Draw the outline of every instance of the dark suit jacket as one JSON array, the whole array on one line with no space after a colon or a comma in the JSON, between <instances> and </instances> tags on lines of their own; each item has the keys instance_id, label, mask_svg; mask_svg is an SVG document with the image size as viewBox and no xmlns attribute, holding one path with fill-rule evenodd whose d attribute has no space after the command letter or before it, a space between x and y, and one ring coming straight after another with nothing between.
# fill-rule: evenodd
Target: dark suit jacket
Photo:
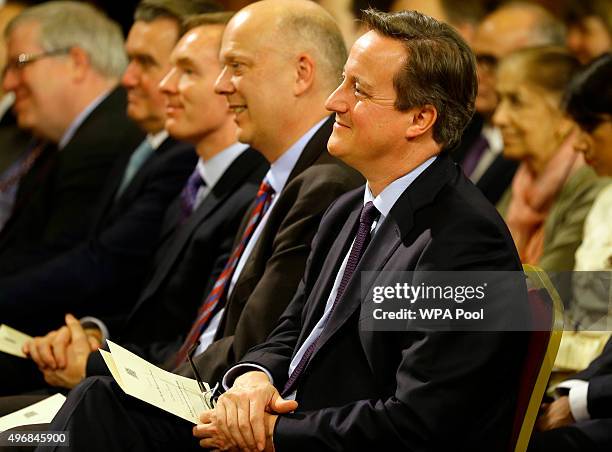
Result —
<instances>
[{"instance_id":1,"label":"dark suit jacket","mask_svg":"<svg viewBox=\"0 0 612 452\"><path fill-rule=\"evenodd\" d=\"M584 370L571 377L571 379L577 379L590 382L587 394L587 405L589 413L592 419L612 418L612 338L607 343L601 355L596 359Z\"/></svg>"},{"instance_id":2,"label":"dark suit jacket","mask_svg":"<svg viewBox=\"0 0 612 452\"><path fill-rule=\"evenodd\" d=\"M496 204L509 186L518 167L518 162L507 159L500 153L477 181L476 185L483 193L492 204ZM454 160L461 164L468 152L480 136L484 122L484 120L480 115L475 114L463 134L462 139L456 148L451 151Z\"/></svg>"},{"instance_id":3,"label":"dark suit jacket","mask_svg":"<svg viewBox=\"0 0 612 452\"><path fill-rule=\"evenodd\" d=\"M117 164L110 176L103 193L99 211L87 241L49 261L8 278L0 279L0 305L7 322L34 334L47 332L63 323L64 312L71 312L78 316L87 315L126 315L134 303L149 268L155 247L159 238L162 220L169 204L180 191L196 163L197 157L192 146L167 138L138 171L119 198L115 199L117 190L131 155L127 153ZM24 304L35 311L26 313L23 308Z\"/></svg>"},{"instance_id":4,"label":"dark suit jacket","mask_svg":"<svg viewBox=\"0 0 612 452\"><path fill-rule=\"evenodd\" d=\"M319 341L308 366L297 385L298 408L295 413L280 416L275 428L274 443L277 451L386 450L426 451L441 450L505 450L511 428L515 391L500 392L498 388L518 388L518 372L525 350L525 336L508 333L444 333L427 330L393 332L369 331L360 325L362 280L354 277L348 284ZM464 176L460 169L445 155L440 157L416 179L401 196L370 242L353 275L366 271L471 270L521 270L521 265L508 230L495 210ZM313 244L304 278L294 298L267 342L248 351L242 362L259 364L269 370L278 389L284 387L292 357L321 316L339 267L353 240L363 200L363 189L357 189L338 199L325 215ZM527 311L526 301L516 300L515 310Z\"/></svg>"},{"instance_id":5,"label":"dark suit jacket","mask_svg":"<svg viewBox=\"0 0 612 452\"><path fill-rule=\"evenodd\" d=\"M49 259L73 247L84 240L92 225L103 187L115 163L120 156L130 152L143 140L144 134L126 115L125 91L121 88L116 88L87 117L68 144L60 151L53 145L48 145L29 172L21 180L13 213L0 235L0 275L6 276Z\"/></svg>"},{"instance_id":6,"label":"dark suit jacket","mask_svg":"<svg viewBox=\"0 0 612 452\"><path fill-rule=\"evenodd\" d=\"M103 318L109 325L114 340L130 344L131 348L154 362L163 362L167 355L166 345L175 341L188 330L206 293L205 288L221 271L229 255L235 235L244 213L254 198L269 165L257 151L249 148L235 160L185 223L180 224L181 212L180 199L176 199L167 211L162 228L160 243L155 254L153 267L132 311L125 319ZM89 355L88 374L106 373L106 367L99 353Z\"/></svg>"}]
</instances>

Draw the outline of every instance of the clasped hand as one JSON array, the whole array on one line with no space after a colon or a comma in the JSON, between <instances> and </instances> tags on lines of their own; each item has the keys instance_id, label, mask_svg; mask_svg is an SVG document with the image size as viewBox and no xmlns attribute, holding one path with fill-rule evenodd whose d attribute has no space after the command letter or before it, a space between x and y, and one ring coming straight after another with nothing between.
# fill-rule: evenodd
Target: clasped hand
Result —
<instances>
[{"instance_id":1,"label":"clasped hand","mask_svg":"<svg viewBox=\"0 0 612 452\"><path fill-rule=\"evenodd\" d=\"M279 414L289 413L297 408L297 402L290 400L284 400L264 372L254 371L242 375L236 379L233 386L225 393L219 397L216 407L201 414L200 419L201 423L195 426L193 430L194 436L201 439L200 446L220 450L275 451L272 439L275 424Z\"/></svg>"},{"instance_id":2,"label":"clasped hand","mask_svg":"<svg viewBox=\"0 0 612 452\"><path fill-rule=\"evenodd\" d=\"M53 331L42 337L36 337L26 343L23 348L23 352L33 360L43 374L46 382L51 385L72 388L84 378L87 359L90 353L98 349L101 344L101 335L99 331L92 329L85 330L74 316L67 314L65 318L66 325L57 330Z\"/></svg>"}]
</instances>

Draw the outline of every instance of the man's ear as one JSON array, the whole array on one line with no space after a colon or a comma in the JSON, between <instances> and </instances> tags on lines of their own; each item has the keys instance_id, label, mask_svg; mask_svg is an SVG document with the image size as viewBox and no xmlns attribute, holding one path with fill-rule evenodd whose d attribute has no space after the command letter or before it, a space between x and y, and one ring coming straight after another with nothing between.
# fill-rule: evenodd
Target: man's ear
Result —
<instances>
[{"instance_id":1,"label":"man's ear","mask_svg":"<svg viewBox=\"0 0 612 452\"><path fill-rule=\"evenodd\" d=\"M406 130L405 137L410 140L421 136L431 129L432 129L437 119L437 109L432 105L427 104L423 106L414 108L410 110L410 119Z\"/></svg>"},{"instance_id":2,"label":"man's ear","mask_svg":"<svg viewBox=\"0 0 612 452\"><path fill-rule=\"evenodd\" d=\"M294 96L300 96L310 88L314 82L316 65L314 60L308 53L302 53L297 56L295 70L296 68L296 75L294 89Z\"/></svg>"},{"instance_id":3,"label":"man's ear","mask_svg":"<svg viewBox=\"0 0 612 452\"><path fill-rule=\"evenodd\" d=\"M71 59L73 71L73 80L79 82L85 78L88 71L91 65L89 56L86 51L79 47L72 47L70 50L69 55Z\"/></svg>"}]
</instances>

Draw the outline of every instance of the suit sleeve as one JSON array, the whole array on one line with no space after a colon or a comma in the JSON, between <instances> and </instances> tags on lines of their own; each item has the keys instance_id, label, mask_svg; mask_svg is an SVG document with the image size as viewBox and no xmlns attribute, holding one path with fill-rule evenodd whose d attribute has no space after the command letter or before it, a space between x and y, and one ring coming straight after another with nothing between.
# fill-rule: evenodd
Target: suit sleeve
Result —
<instances>
[{"instance_id":1,"label":"suit sleeve","mask_svg":"<svg viewBox=\"0 0 612 452\"><path fill-rule=\"evenodd\" d=\"M325 211L338 196L360 184L359 180L338 165L330 165L326 168L311 167L291 182L301 181L295 197L283 199L283 205L290 206L273 241L272 253L265 266L264 272L242 310L233 335L224 337L211 344L207 350L198 357L197 364L211 381L220 381L228 367L244 356L251 347L264 341L295 294L298 285L303 275L313 238ZM274 208L284 208L279 202Z\"/></svg>"},{"instance_id":2,"label":"suit sleeve","mask_svg":"<svg viewBox=\"0 0 612 452\"><path fill-rule=\"evenodd\" d=\"M592 419L608 418L612 417L612 373L601 375L592 378L589 382L587 397L587 401L588 411Z\"/></svg>"}]
</instances>

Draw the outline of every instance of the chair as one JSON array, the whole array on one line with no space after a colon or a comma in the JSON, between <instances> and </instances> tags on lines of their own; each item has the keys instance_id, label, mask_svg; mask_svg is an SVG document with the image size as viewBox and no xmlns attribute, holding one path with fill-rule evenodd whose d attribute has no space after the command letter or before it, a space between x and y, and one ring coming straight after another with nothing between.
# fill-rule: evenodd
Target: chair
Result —
<instances>
[{"instance_id":1,"label":"chair","mask_svg":"<svg viewBox=\"0 0 612 452\"><path fill-rule=\"evenodd\" d=\"M523 268L528 281L528 296L533 326L529 336L527 354L520 375L520 385L513 426L511 446L510 451L519 452L526 452L531 435L548 382L559 346L563 329L563 304L555 288L545 272L540 268L525 264Z\"/></svg>"}]
</instances>

